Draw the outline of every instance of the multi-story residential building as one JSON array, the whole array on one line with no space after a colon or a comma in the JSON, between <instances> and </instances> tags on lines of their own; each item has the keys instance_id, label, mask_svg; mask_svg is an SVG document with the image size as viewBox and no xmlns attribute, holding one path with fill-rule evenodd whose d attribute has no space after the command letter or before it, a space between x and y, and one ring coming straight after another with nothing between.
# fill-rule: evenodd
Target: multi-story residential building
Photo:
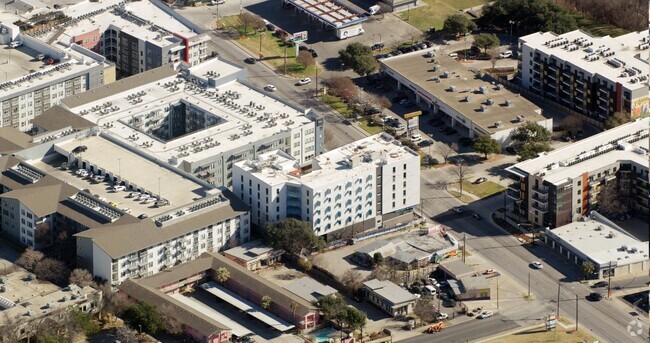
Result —
<instances>
[{"instance_id":1,"label":"multi-story residential building","mask_svg":"<svg viewBox=\"0 0 650 343\"><path fill-rule=\"evenodd\" d=\"M218 189L163 162L142 156L105 138L96 127L80 129L87 124L77 123L77 128L50 126L51 130L34 137L40 143L0 159L0 200L2 235L9 239L38 249L52 244L55 237L63 231L76 236L77 265L88 269L96 276L107 280L114 286L129 278L151 275L176 264L194 259L202 253L231 248L249 240L250 226L247 206L225 189ZM42 120L40 130L47 126Z\"/></svg>"},{"instance_id":2,"label":"multi-story residential building","mask_svg":"<svg viewBox=\"0 0 650 343\"><path fill-rule=\"evenodd\" d=\"M581 30L577 30L560 35L549 32L540 32L519 38L521 83L524 88L561 104L598 122L602 122L616 112L626 112L631 114L632 119L650 115L650 101L648 95L649 46L650 40L647 31L633 32L617 37L594 37Z\"/></svg>"},{"instance_id":3,"label":"multi-story residential building","mask_svg":"<svg viewBox=\"0 0 650 343\"><path fill-rule=\"evenodd\" d=\"M44 41L57 41L64 45L75 43L101 54L116 65L119 78L130 76L171 63L184 62L191 66L197 65L208 57L207 43L210 39L207 34L202 33L202 29L174 11L166 4L157 0L151 0L128 2L113 0L98 2L87 2L63 8L62 12L74 19L58 30L39 35Z\"/></svg>"},{"instance_id":4,"label":"multi-story residential building","mask_svg":"<svg viewBox=\"0 0 650 343\"><path fill-rule=\"evenodd\" d=\"M177 70L171 65L160 67L78 96L69 97L64 101L63 106L100 126L108 138L143 155L166 163L216 186L230 186L232 181L232 164L238 161L257 158L260 154L279 149L292 156L302 166L323 151L323 121L318 115L292 105L281 99L254 88L246 82L246 70L224 61L214 58L194 67Z\"/></svg>"},{"instance_id":5,"label":"multi-story residential building","mask_svg":"<svg viewBox=\"0 0 650 343\"><path fill-rule=\"evenodd\" d=\"M517 182L510 185L507 194L514 202L514 210L519 216L539 226L557 227L570 223L587 214L598 206L598 194L607 182L617 182L624 199L631 210L648 214L650 209L648 192L650 188L648 181L649 157L649 129L650 119L644 118L614 128L559 149L543 154L536 158L519 163L506 169Z\"/></svg>"},{"instance_id":6,"label":"multi-story residential building","mask_svg":"<svg viewBox=\"0 0 650 343\"><path fill-rule=\"evenodd\" d=\"M551 131L553 126L553 119L544 117L540 108L528 100L512 92L488 77L477 77L476 72L449 56L442 46L424 51L422 50L379 60L383 71L396 81L398 90L413 97L421 107L429 109L436 117L444 120L461 135L473 138L483 135L489 136L505 147L511 144L511 133L526 122L534 122ZM409 121L409 126L414 125Z\"/></svg>"},{"instance_id":7,"label":"multi-story residential building","mask_svg":"<svg viewBox=\"0 0 650 343\"><path fill-rule=\"evenodd\" d=\"M0 64L0 75L4 74L3 82L0 82L0 127L13 127L24 132L32 128L31 121L36 117L52 106L60 103L63 98L102 86L115 81L115 68L104 57L75 44L60 48L56 46L51 46L32 37L20 33L18 27L12 24L2 23L0 27L0 43L3 47L1 57L6 63ZM22 42L20 46L10 47L11 42Z\"/></svg>"},{"instance_id":8,"label":"multi-story residential building","mask_svg":"<svg viewBox=\"0 0 650 343\"><path fill-rule=\"evenodd\" d=\"M376 227L383 227L412 221L412 209L420 202L419 184L420 158L418 154L398 142L390 135L384 133L363 139L315 157L310 167L301 168L299 160L281 151L270 152L255 159L239 162L233 168L233 190L251 209L252 222L259 227L291 217L310 222L318 235L328 235L326 239L341 239L341 230L346 228L354 234Z\"/></svg>"}]
</instances>

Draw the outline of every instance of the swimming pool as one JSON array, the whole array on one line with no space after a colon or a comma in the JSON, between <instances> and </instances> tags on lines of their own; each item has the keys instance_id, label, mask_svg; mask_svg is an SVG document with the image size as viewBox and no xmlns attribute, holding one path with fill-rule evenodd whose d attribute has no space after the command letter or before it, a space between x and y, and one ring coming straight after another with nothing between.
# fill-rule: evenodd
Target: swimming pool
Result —
<instances>
[{"instance_id":1,"label":"swimming pool","mask_svg":"<svg viewBox=\"0 0 650 343\"><path fill-rule=\"evenodd\" d=\"M316 338L316 342L321 343L327 343L330 335L338 331L335 330L330 328L326 329L324 329L320 331L310 334Z\"/></svg>"}]
</instances>

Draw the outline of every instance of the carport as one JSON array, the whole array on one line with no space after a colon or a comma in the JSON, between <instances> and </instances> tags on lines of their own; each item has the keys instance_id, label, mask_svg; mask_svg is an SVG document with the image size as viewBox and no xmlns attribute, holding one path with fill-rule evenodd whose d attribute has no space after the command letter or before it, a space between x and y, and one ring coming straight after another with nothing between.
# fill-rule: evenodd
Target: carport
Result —
<instances>
[{"instance_id":1,"label":"carport","mask_svg":"<svg viewBox=\"0 0 650 343\"><path fill-rule=\"evenodd\" d=\"M171 297L185 305L206 315L211 317L218 322L223 324L229 328L234 335L241 337L252 333L252 332L238 323L232 320L226 316L214 310L209 306L203 303L196 299L188 297L179 293L175 294L170 294Z\"/></svg>"},{"instance_id":2,"label":"carport","mask_svg":"<svg viewBox=\"0 0 650 343\"><path fill-rule=\"evenodd\" d=\"M208 282L201 285L200 287L217 297L225 301L231 305L259 320L271 327L281 332L285 332L295 327L295 326L269 313L251 302L246 300L232 292L220 286L213 282Z\"/></svg>"}]
</instances>

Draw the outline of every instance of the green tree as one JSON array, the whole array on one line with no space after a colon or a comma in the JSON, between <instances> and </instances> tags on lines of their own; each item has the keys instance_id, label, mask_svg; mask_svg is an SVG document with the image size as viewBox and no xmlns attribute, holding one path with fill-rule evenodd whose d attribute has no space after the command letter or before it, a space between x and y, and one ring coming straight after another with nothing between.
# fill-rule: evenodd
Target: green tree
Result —
<instances>
[{"instance_id":1,"label":"green tree","mask_svg":"<svg viewBox=\"0 0 650 343\"><path fill-rule=\"evenodd\" d=\"M480 49L483 49L484 53L487 53L487 50L498 47L500 42L499 38L495 34L491 33L482 33L474 36L474 40L473 45Z\"/></svg>"},{"instance_id":2,"label":"green tree","mask_svg":"<svg viewBox=\"0 0 650 343\"><path fill-rule=\"evenodd\" d=\"M340 297L336 295L326 296L321 297L318 301L318 307L326 320L336 320L339 314L347 305L344 300Z\"/></svg>"},{"instance_id":3,"label":"green tree","mask_svg":"<svg viewBox=\"0 0 650 343\"><path fill-rule=\"evenodd\" d=\"M268 310L271 306L272 302L272 298L270 296L266 295L261 298L261 307L266 310Z\"/></svg>"},{"instance_id":4,"label":"green tree","mask_svg":"<svg viewBox=\"0 0 650 343\"><path fill-rule=\"evenodd\" d=\"M551 133L547 129L540 125L534 122L529 121L523 125L515 129L512 135L512 140L520 143L539 142L539 143L548 142L551 140Z\"/></svg>"},{"instance_id":5,"label":"green tree","mask_svg":"<svg viewBox=\"0 0 650 343\"><path fill-rule=\"evenodd\" d=\"M495 154L501 152L501 147L498 142L489 136L485 135L481 135L474 141L473 145L473 149L478 152L484 155L485 159L487 159L489 154Z\"/></svg>"},{"instance_id":6,"label":"green tree","mask_svg":"<svg viewBox=\"0 0 650 343\"><path fill-rule=\"evenodd\" d=\"M354 307L350 306L346 306L345 308L340 311L338 315L339 319L339 322L343 323L348 327L353 330L358 330L363 328L366 324L367 319L365 314L359 310Z\"/></svg>"},{"instance_id":7,"label":"green tree","mask_svg":"<svg viewBox=\"0 0 650 343\"><path fill-rule=\"evenodd\" d=\"M123 316L124 321L133 329L140 329L140 326L144 332L151 334L155 334L165 327L162 322L155 307L148 303L143 301L139 301L125 310Z\"/></svg>"},{"instance_id":8,"label":"green tree","mask_svg":"<svg viewBox=\"0 0 650 343\"><path fill-rule=\"evenodd\" d=\"M622 112L616 112L610 116L605 120L604 124L604 128L606 129L610 129L626 123L630 122L631 118L629 114L630 113Z\"/></svg>"},{"instance_id":9,"label":"green tree","mask_svg":"<svg viewBox=\"0 0 650 343\"><path fill-rule=\"evenodd\" d=\"M75 326L80 329L88 336L94 335L100 332L100 327L98 323L93 320L91 315L87 313L80 311L76 309L72 309L69 314Z\"/></svg>"},{"instance_id":10,"label":"green tree","mask_svg":"<svg viewBox=\"0 0 650 343\"><path fill-rule=\"evenodd\" d=\"M384 262L384 258L381 252L375 252L373 256L373 263L375 266L379 266L383 264Z\"/></svg>"},{"instance_id":11,"label":"green tree","mask_svg":"<svg viewBox=\"0 0 650 343\"><path fill-rule=\"evenodd\" d=\"M526 142L527 143L520 144L515 146L515 150L519 156L519 161L523 161L537 157L540 153L545 152L553 150L548 143Z\"/></svg>"},{"instance_id":12,"label":"green tree","mask_svg":"<svg viewBox=\"0 0 650 343\"><path fill-rule=\"evenodd\" d=\"M359 43L352 43L347 45L345 49L339 50L339 57L341 62L353 69L359 76L365 76L373 73L380 67L369 46Z\"/></svg>"},{"instance_id":13,"label":"green tree","mask_svg":"<svg viewBox=\"0 0 650 343\"><path fill-rule=\"evenodd\" d=\"M309 51L303 50L298 52L299 53L296 59L300 65L304 68L306 68L311 65L314 64L314 59L312 55Z\"/></svg>"},{"instance_id":14,"label":"green tree","mask_svg":"<svg viewBox=\"0 0 650 343\"><path fill-rule=\"evenodd\" d=\"M326 245L324 241L321 237L317 236L309 223L292 218L288 218L282 221L268 225L264 233L267 243L277 249L281 249L293 254L303 255L324 249Z\"/></svg>"},{"instance_id":15,"label":"green tree","mask_svg":"<svg viewBox=\"0 0 650 343\"><path fill-rule=\"evenodd\" d=\"M487 27L512 28L516 36L520 36L539 31L550 31L560 34L574 30L578 28L575 20L572 15L561 7L549 0L537 0L533 1L529 0L524 1L520 0L497 0L483 7L482 15L479 19L478 22L481 27Z\"/></svg>"},{"instance_id":16,"label":"green tree","mask_svg":"<svg viewBox=\"0 0 650 343\"><path fill-rule=\"evenodd\" d=\"M461 14L454 14L447 17L444 22L443 27L443 31L449 34L456 36L463 35L476 29L476 24L465 16Z\"/></svg>"},{"instance_id":17,"label":"green tree","mask_svg":"<svg viewBox=\"0 0 650 343\"><path fill-rule=\"evenodd\" d=\"M313 267L313 263L307 258L300 258L298 261L298 265L304 270L302 271L309 272Z\"/></svg>"},{"instance_id":18,"label":"green tree","mask_svg":"<svg viewBox=\"0 0 650 343\"><path fill-rule=\"evenodd\" d=\"M221 267L217 269L216 274L216 278L218 282L223 284L229 280L231 276L229 271L228 269L224 267Z\"/></svg>"},{"instance_id":19,"label":"green tree","mask_svg":"<svg viewBox=\"0 0 650 343\"><path fill-rule=\"evenodd\" d=\"M592 277L596 270L595 266L592 262L588 261L587 261L583 263L581 268L582 270L583 277L587 279Z\"/></svg>"}]
</instances>

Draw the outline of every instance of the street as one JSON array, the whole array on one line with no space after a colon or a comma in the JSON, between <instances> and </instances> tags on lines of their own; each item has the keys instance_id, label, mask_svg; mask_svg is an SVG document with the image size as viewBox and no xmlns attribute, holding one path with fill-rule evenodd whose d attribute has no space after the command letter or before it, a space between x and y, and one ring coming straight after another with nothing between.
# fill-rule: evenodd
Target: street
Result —
<instances>
[{"instance_id":1,"label":"street","mask_svg":"<svg viewBox=\"0 0 650 343\"><path fill-rule=\"evenodd\" d=\"M408 343L443 342L466 342L497 334L501 332L513 329L519 326L516 322L500 314L496 314L492 317L487 319L476 319L460 325L456 325L445 328L442 332L431 334L424 334L402 341Z\"/></svg>"}]
</instances>

